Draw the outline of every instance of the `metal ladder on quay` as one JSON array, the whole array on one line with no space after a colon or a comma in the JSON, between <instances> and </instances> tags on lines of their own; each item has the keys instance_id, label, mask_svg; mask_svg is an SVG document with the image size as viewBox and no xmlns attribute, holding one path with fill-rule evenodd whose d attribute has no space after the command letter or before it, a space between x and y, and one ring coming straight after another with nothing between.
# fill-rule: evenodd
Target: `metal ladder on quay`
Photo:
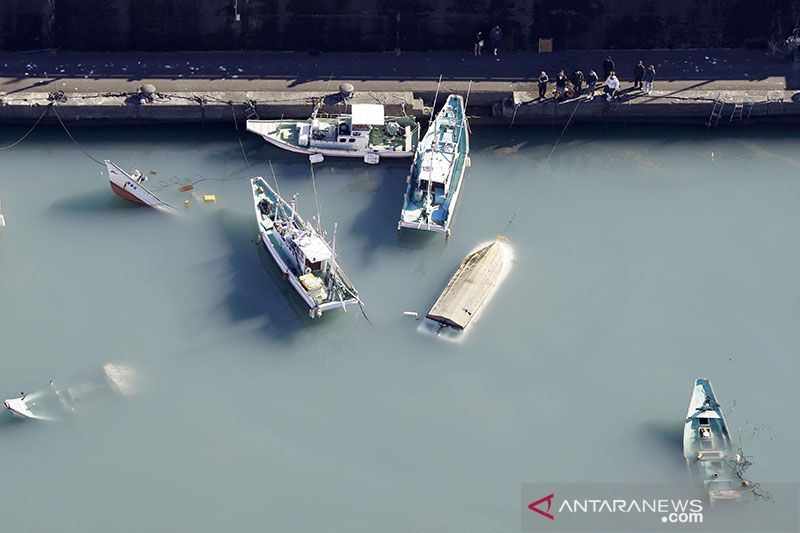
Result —
<instances>
[{"instance_id":1,"label":"metal ladder on quay","mask_svg":"<svg viewBox=\"0 0 800 533\"><path fill-rule=\"evenodd\" d=\"M708 120L705 125L708 127L715 127L717 126L722 115L722 111L725 105L725 104L721 99L719 93L715 99L713 107L710 115Z\"/></svg>"},{"instance_id":2,"label":"metal ladder on quay","mask_svg":"<svg viewBox=\"0 0 800 533\"><path fill-rule=\"evenodd\" d=\"M729 119L729 123L733 123L736 122L740 123L743 121L743 117L744 103L736 103L732 112Z\"/></svg>"}]
</instances>

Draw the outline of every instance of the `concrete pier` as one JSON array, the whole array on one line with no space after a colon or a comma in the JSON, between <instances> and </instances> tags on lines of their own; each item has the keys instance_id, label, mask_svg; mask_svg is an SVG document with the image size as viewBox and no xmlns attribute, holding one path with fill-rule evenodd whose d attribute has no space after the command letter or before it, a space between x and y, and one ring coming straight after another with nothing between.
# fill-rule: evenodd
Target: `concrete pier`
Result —
<instances>
[{"instance_id":1,"label":"concrete pier","mask_svg":"<svg viewBox=\"0 0 800 533\"><path fill-rule=\"evenodd\" d=\"M468 111L474 122L549 124L571 121L673 123L705 124L719 101L718 118L713 121L720 126L751 122L800 120L800 63L755 50L694 50L565 51L548 54L512 52L476 57L468 52L406 53L400 55L381 53L184 52L164 53L35 52L31 53L0 52L0 122L28 124L42 116L45 106L52 104L63 121L75 124L164 122L223 122L255 116L262 118L307 118L315 102L324 99L326 112L342 111L335 97L341 83L352 83L356 90L354 102L380 102L387 106L387 113L420 116L429 113L438 89L441 103L447 93L469 94ZM618 100L608 103L600 95L590 102L584 98L563 102L537 100L536 79L540 70L546 70L552 81L560 68L569 74L575 68L600 70L602 59L610 54L615 59L623 90ZM656 65L657 75L654 92L649 96L631 89L632 67L639 60ZM143 84L154 84L156 93L152 101L142 102L136 93ZM41 120L53 123L56 114L47 112Z\"/></svg>"}]
</instances>

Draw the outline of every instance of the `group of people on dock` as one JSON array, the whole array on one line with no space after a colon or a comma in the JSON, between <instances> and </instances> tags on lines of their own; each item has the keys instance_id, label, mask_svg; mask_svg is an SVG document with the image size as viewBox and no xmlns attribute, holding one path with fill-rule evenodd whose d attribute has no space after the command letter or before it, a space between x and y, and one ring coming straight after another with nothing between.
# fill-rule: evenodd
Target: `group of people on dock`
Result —
<instances>
[{"instance_id":1,"label":"group of people on dock","mask_svg":"<svg viewBox=\"0 0 800 533\"><path fill-rule=\"evenodd\" d=\"M593 100L600 78L594 70L590 70L587 76L577 67L570 76L566 75L564 70L560 70L554 81L555 85L554 97L558 100L562 100L581 97L584 93L584 84L586 85L585 92L589 101ZM605 80L601 85L608 102L617 97L622 84L616 75L616 64L609 55L603 62L603 75ZM633 89L641 91L645 94L651 94L656 74L655 67L651 64L646 68L641 59L634 68L634 82ZM545 71L541 71L538 80L539 100L546 99L548 85L551 81L549 77Z\"/></svg>"}]
</instances>

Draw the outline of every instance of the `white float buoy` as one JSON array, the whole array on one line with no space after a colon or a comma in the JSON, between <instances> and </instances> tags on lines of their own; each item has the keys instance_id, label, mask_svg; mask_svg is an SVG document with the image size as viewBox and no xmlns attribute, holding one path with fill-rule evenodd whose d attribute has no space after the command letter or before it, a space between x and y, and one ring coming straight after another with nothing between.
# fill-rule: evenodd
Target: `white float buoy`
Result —
<instances>
[{"instance_id":1,"label":"white float buoy","mask_svg":"<svg viewBox=\"0 0 800 533\"><path fill-rule=\"evenodd\" d=\"M376 153L367 153L364 157L364 161L365 163L374 165L379 163L380 159L380 156Z\"/></svg>"},{"instance_id":2,"label":"white float buoy","mask_svg":"<svg viewBox=\"0 0 800 533\"><path fill-rule=\"evenodd\" d=\"M418 320L419 318L419 314L418 312L408 311L404 311L403 314L404 316L411 317Z\"/></svg>"},{"instance_id":3,"label":"white float buoy","mask_svg":"<svg viewBox=\"0 0 800 533\"><path fill-rule=\"evenodd\" d=\"M324 161L324 156L319 153L309 154L309 159L310 163L314 164L315 163L320 163Z\"/></svg>"}]
</instances>

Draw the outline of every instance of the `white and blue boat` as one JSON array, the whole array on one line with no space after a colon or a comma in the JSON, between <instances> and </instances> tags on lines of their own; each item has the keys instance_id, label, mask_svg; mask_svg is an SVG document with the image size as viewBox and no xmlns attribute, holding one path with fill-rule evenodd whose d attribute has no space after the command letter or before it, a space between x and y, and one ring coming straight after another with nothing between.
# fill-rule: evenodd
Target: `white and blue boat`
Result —
<instances>
[{"instance_id":1,"label":"white and blue boat","mask_svg":"<svg viewBox=\"0 0 800 533\"><path fill-rule=\"evenodd\" d=\"M684 456L691 475L695 480L704 484L712 505L724 501L742 501L742 485L734 473L742 458L735 450L722 410L708 378L697 378L694 383L684 427L683 444Z\"/></svg>"},{"instance_id":2,"label":"white and blue boat","mask_svg":"<svg viewBox=\"0 0 800 533\"><path fill-rule=\"evenodd\" d=\"M466 168L469 164L469 132L464 99L459 95L450 95L417 147L409 175L398 230L405 228L450 234L450 227Z\"/></svg>"},{"instance_id":3,"label":"white and blue boat","mask_svg":"<svg viewBox=\"0 0 800 533\"><path fill-rule=\"evenodd\" d=\"M320 317L323 312L361 303L357 291L335 260L335 244L330 246L314 227L302 219L295 209L295 201L287 202L260 177L251 179L255 211L260 239L282 273L308 307L310 318Z\"/></svg>"}]
</instances>

